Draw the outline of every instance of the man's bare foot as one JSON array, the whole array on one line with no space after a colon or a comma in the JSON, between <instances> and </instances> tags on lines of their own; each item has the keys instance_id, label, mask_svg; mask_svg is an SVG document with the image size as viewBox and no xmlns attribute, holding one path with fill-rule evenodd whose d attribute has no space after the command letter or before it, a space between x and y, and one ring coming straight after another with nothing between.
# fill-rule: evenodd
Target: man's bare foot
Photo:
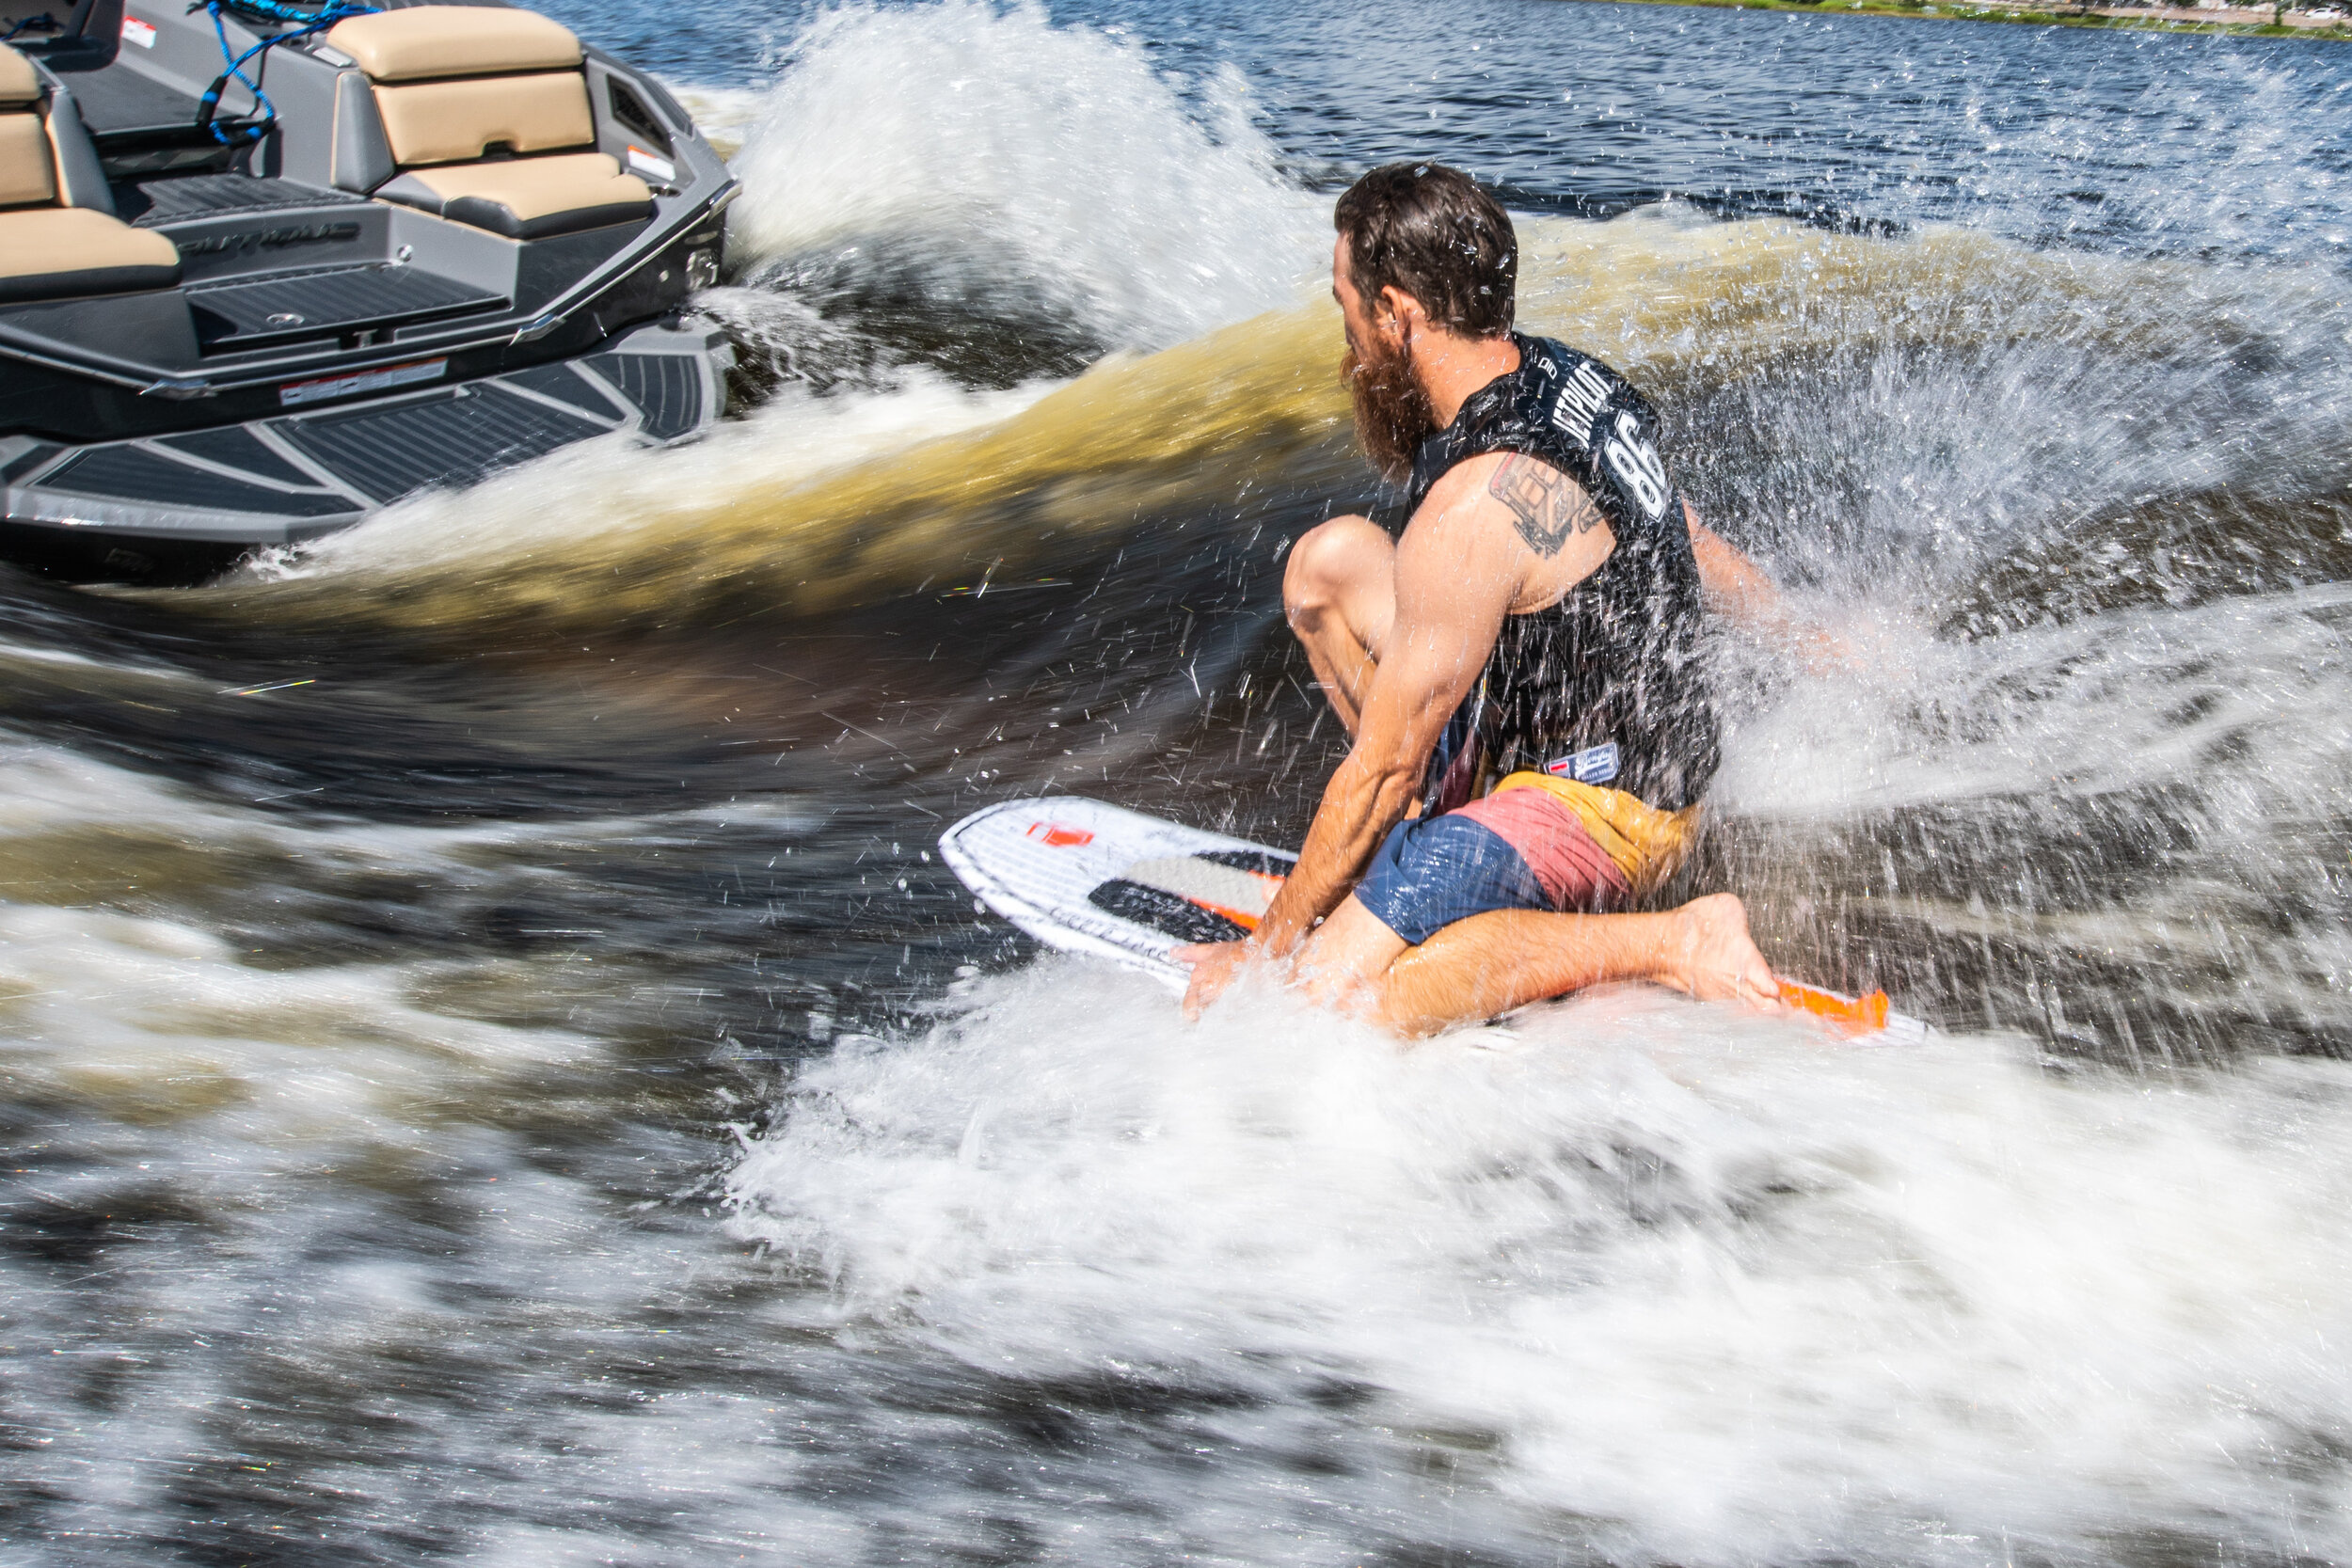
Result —
<instances>
[{"instance_id":1,"label":"man's bare foot","mask_svg":"<svg viewBox=\"0 0 2352 1568\"><path fill-rule=\"evenodd\" d=\"M1673 912L1678 928L1669 959L1670 968L1658 978L1704 1001L1734 1001L1760 1008L1778 1006L1779 984L1749 934L1744 906L1735 895L1720 894L1695 899Z\"/></svg>"}]
</instances>

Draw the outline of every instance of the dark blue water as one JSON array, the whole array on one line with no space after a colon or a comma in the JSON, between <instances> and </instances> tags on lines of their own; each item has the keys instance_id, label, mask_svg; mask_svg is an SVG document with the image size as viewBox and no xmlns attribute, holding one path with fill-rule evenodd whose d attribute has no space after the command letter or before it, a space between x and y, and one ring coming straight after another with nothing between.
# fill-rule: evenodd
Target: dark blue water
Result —
<instances>
[{"instance_id":1,"label":"dark blue water","mask_svg":"<svg viewBox=\"0 0 2352 1568\"><path fill-rule=\"evenodd\" d=\"M1376 162L1430 155L1463 166L1530 204L1608 211L1669 194L1734 211L1785 211L1841 223L1962 223L2043 244L2091 245L2137 253L2345 261L2346 177L2352 167L2352 61L2341 46L2293 40L2203 38L1816 13L1716 13L1566 0L1474 0L1435 5L1326 3L1061 4L1045 8L1057 26L1092 28L1127 42L1194 92L1229 71L1247 83L1250 116L1308 183L1328 186ZM652 17L636 8L573 3L550 8L588 36L695 84L754 87L789 66L800 29L818 6L706 7Z\"/></svg>"}]
</instances>

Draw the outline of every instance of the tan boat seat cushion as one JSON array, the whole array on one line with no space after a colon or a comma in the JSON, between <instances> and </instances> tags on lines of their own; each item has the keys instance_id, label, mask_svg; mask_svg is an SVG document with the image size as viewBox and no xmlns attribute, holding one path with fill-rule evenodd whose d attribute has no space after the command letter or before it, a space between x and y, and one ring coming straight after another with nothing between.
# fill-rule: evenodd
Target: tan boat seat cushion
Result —
<instances>
[{"instance_id":1,"label":"tan boat seat cushion","mask_svg":"<svg viewBox=\"0 0 2352 1568\"><path fill-rule=\"evenodd\" d=\"M380 12L342 22L326 34L325 42L350 57L372 80L381 83L444 77L494 75L579 68L583 58L576 36L556 22L530 11L504 7L423 6Z\"/></svg>"},{"instance_id":2,"label":"tan boat seat cushion","mask_svg":"<svg viewBox=\"0 0 2352 1568\"><path fill-rule=\"evenodd\" d=\"M531 239L651 217L654 203L649 188L595 148L596 133L578 40L559 24L534 13L504 7L421 6L347 20L326 33L326 43L350 56L370 80L396 176L374 189L374 196L515 238Z\"/></svg>"},{"instance_id":3,"label":"tan boat seat cushion","mask_svg":"<svg viewBox=\"0 0 2352 1568\"><path fill-rule=\"evenodd\" d=\"M176 286L180 277L180 256L170 240L88 209L50 207L0 212L0 303L133 292Z\"/></svg>"},{"instance_id":4,"label":"tan boat seat cushion","mask_svg":"<svg viewBox=\"0 0 2352 1568\"><path fill-rule=\"evenodd\" d=\"M56 198L54 154L40 116L35 113L0 112L0 208L52 203Z\"/></svg>"},{"instance_id":5,"label":"tan boat seat cushion","mask_svg":"<svg viewBox=\"0 0 2352 1568\"><path fill-rule=\"evenodd\" d=\"M603 153L586 152L410 169L377 190L377 197L423 209L449 219L519 239L532 239L649 217L653 210L651 192L640 179L622 172L614 159Z\"/></svg>"},{"instance_id":6,"label":"tan boat seat cushion","mask_svg":"<svg viewBox=\"0 0 2352 1568\"><path fill-rule=\"evenodd\" d=\"M60 206L56 153L40 108L40 85L29 63L16 51L0 44L0 304L172 288L180 279L180 257L175 245L164 236L133 228L107 214L87 208Z\"/></svg>"},{"instance_id":7,"label":"tan boat seat cushion","mask_svg":"<svg viewBox=\"0 0 2352 1568\"><path fill-rule=\"evenodd\" d=\"M40 97L40 81L28 59L12 47L0 43L0 109L31 107L38 104Z\"/></svg>"},{"instance_id":8,"label":"tan boat seat cushion","mask_svg":"<svg viewBox=\"0 0 2352 1568\"><path fill-rule=\"evenodd\" d=\"M528 76L476 78L375 88L375 96L394 162L402 167L475 160L499 144L516 154L592 147L596 139L584 79L577 71Z\"/></svg>"},{"instance_id":9,"label":"tan boat seat cushion","mask_svg":"<svg viewBox=\"0 0 2352 1568\"><path fill-rule=\"evenodd\" d=\"M13 48L0 44L0 208L55 201L56 193L54 156L39 109L41 84L28 60Z\"/></svg>"}]
</instances>

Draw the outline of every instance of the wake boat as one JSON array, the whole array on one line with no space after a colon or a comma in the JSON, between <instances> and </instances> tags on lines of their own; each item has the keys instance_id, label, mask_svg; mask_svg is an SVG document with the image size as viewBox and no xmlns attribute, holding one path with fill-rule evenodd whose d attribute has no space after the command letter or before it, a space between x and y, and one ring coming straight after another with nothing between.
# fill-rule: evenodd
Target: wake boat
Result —
<instances>
[{"instance_id":1,"label":"wake boat","mask_svg":"<svg viewBox=\"0 0 2352 1568\"><path fill-rule=\"evenodd\" d=\"M501 4L290 4L267 0L0 0L0 556L80 578L194 580L253 552L343 529L389 503L603 436L666 444L694 437L723 413L729 351L719 333L680 314L689 293L716 278L734 180L660 82L589 46L549 18Z\"/></svg>"}]
</instances>

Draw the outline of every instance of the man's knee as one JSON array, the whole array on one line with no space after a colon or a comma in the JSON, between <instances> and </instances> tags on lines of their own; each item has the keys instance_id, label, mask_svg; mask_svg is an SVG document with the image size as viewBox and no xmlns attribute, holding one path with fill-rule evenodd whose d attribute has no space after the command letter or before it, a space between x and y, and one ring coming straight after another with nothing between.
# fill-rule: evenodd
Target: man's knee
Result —
<instances>
[{"instance_id":1,"label":"man's knee","mask_svg":"<svg viewBox=\"0 0 2352 1568\"><path fill-rule=\"evenodd\" d=\"M1378 582L1382 576L1393 572L1393 545L1386 531L1363 516L1351 515L1335 517L1309 531L1293 546L1285 565L1284 600L1286 613L1293 623L1340 607L1351 591Z\"/></svg>"},{"instance_id":2,"label":"man's knee","mask_svg":"<svg viewBox=\"0 0 2352 1568\"><path fill-rule=\"evenodd\" d=\"M1311 1002L1347 1006L1366 995L1376 997L1398 956L1406 950L1406 944L1351 894L1317 927L1301 951L1295 974Z\"/></svg>"}]
</instances>

